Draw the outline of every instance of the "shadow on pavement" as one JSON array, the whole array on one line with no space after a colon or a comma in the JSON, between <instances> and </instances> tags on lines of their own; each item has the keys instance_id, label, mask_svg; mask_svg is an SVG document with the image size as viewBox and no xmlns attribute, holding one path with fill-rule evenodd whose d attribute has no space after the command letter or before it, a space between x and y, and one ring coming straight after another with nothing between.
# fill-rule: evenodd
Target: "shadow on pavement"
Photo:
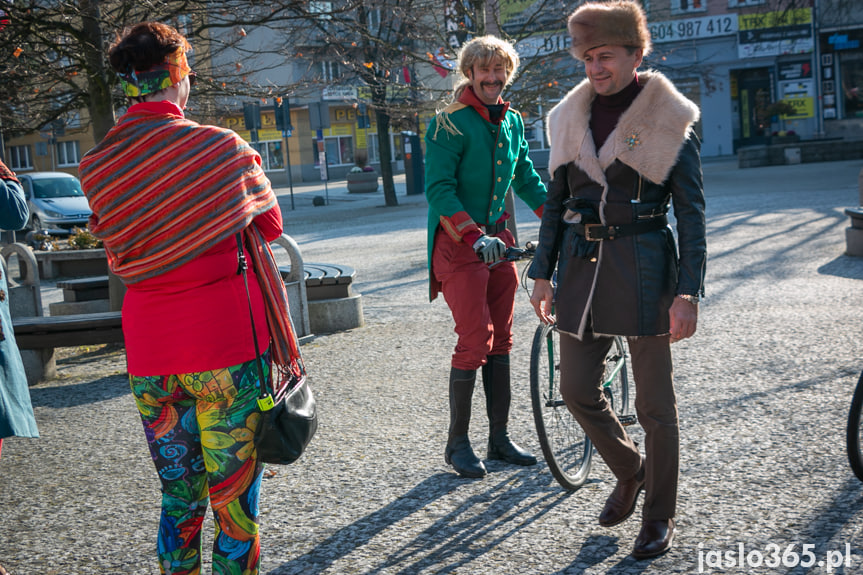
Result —
<instances>
[{"instance_id":1,"label":"shadow on pavement","mask_svg":"<svg viewBox=\"0 0 863 575\"><path fill-rule=\"evenodd\" d=\"M863 258L851 256L843 254L835 259L820 267L817 270L819 274L827 275L851 279L863 279Z\"/></svg>"},{"instance_id":2,"label":"shadow on pavement","mask_svg":"<svg viewBox=\"0 0 863 575\"><path fill-rule=\"evenodd\" d=\"M584 572L586 568L597 565L611 557L619 551L620 546L617 537L605 535L590 535L582 544L577 555L568 567L552 575L564 575Z\"/></svg>"},{"instance_id":3,"label":"shadow on pavement","mask_svg":"<svg viewBox=\"0 0 863 575\"><path fill-rule=\"evenodd\" d=\"M464 500L452 511L438 518L406 543L390 551L377 565L364 572L368 575L378 573L450 572L479 558L551 511L571 495L549 480L548 474L536 474L536 468L527 468L512 474L508 474L482 492ZM309 552L281 565L270 573L276 574L303 573L313 566L315 572L321 572L365 545L388 529L393 528L417 512L426 511L433 502L454 493L468 481L450 473L440 473L428 478L390 504L342 528ZM494 481L493 472L484 481ZM604 551L600 561L605 559Z\"/></svg>"},{"instance_id":4,"label":"shadow on pavement","mask_svg":"<svg viewBox=\"0 0 863 575\"><path fill-rule=\"evenodd\" d=\"M803 557L803 544L812 545L811 550L818 566L825 563L829 553L834 561L841 555L842 564L837 566L834 562L825 572L848 575L859 572L860 557L863 552L863 542L855 538L849 540L835 539L846 527L859 525L859 516L863 508L863 484L853 474L849 466L848 471L849 477L840 490L836 491L833 500L817 509L813 509L811 522L800 529L799 545L795 545L792 551L801 555L800 563L787 571L787 575L802 575L819 569L801 565L805 560L810 561L811 557ZM849 546L846 550L846 542Z\"/></svg>"},{"instance_id":5,"label":"shadow on pavement","mask_svg":"<svg viewBox=\"0 0 863 575\"><path fill-rule=\"evenodd\" d=\"M30 388L31 402L34 408L39 407L45 407L53 409L61 409L105 401L131 393L128 376L124 374L107 376L98 379L72 384L64 384L59 380L44 383Z\"/></svg>"}]
</instances>

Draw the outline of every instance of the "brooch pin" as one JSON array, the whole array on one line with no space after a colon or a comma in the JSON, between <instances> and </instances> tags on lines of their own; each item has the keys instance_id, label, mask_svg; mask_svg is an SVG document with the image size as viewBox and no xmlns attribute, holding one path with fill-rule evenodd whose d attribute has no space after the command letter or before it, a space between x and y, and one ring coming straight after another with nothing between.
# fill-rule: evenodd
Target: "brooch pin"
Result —
<instances>
[{"instance_id":1,"label":"brooch pin","mask_svg":"<svg viewBox=\"0 0 863 575\"><path fill-rule=\"evenodd\" d=\"M637 132L633 132L624 140L630 150L639 145L640 143L639 137Z\"/></svg>"}]
</instances>

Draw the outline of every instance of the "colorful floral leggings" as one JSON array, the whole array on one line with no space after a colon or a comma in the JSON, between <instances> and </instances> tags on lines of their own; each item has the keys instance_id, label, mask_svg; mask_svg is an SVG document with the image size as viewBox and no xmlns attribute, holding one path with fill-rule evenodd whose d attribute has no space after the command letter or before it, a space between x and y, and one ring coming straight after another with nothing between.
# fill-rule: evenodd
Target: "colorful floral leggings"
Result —
<instances>
[{"instance_id":1,"label":"colorful floral leggings","mask_svg":"<svg viewBox=\"0 0 863 575\"><path fill-rule=\"evenodd\" d=\"M253 437L260 416L257 409L258 381L256 362L252 360L236 366L206 372L147 377L130 377L131 385L143 423L150 451L162 485L162 508L158 541L158 553L161 572L172 575L198 575L201 570L201 529L208 503L212 505L215 521L215 536L213 546L213 574L257 575L260 563L260 545L258 529L258 506L263 467L256 459ZM269 369L269 355L265 353L264 370L267 378Z\"/></svg>"}]
</instances>

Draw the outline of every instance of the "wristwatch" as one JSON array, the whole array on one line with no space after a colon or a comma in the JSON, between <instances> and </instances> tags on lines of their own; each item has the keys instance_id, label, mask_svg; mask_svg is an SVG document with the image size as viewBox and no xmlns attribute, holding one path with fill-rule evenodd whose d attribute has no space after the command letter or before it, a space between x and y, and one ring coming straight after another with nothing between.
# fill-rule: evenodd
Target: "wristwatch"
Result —
<instances>
[{"instance_id":1,"label":"wristwatch","mask_svg":"<svg viewBox=\"0 0 863 575\"><path fill-rule=\"evenodd\" d=\"M677 297L682 299L692 304L698 304L700 300L700 296L696 295L682 294L677 294L676 298Z\"/></svg>"}]
</instances>

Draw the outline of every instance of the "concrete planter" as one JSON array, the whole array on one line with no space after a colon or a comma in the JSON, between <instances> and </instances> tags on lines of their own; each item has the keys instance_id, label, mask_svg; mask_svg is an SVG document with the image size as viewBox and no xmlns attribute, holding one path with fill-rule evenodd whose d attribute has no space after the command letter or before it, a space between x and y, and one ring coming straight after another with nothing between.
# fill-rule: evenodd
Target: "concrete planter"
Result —
<instances>
[{"instance_id":1,"label":"concrete planter","mask_svg":"<svg viewBox=\"0 0 863 575\"><path fill-rule=\"evenodd\" d=\"M773 145L783 144L796 143L800 141L800 135L787 135L785 136L771 136L770 140L770 144Z\"/></svg>"},{"instance_id":2,"label":"concrete planter","mask_svg":"<svg viewBox=\"0 0 863 575\"><path fill-rule=\"evenodd\" d=\"M346 176L347 186L349 193L370 193L378 191L378 176L376 172L349 172Z\"/></svg>"},{"instance_id":3,"label":"concrete planter","mask_svg":"<svg viewBox=\"0 0 863 575\"><path fill-rule=\"evenodd\" d=\"M72 278L79 277L100 276L108 274L107 256L103 248L96 249L43 251L34 251L41 279L53 279L59 277L68 277Z\"/></svg>"}]
</instances>

